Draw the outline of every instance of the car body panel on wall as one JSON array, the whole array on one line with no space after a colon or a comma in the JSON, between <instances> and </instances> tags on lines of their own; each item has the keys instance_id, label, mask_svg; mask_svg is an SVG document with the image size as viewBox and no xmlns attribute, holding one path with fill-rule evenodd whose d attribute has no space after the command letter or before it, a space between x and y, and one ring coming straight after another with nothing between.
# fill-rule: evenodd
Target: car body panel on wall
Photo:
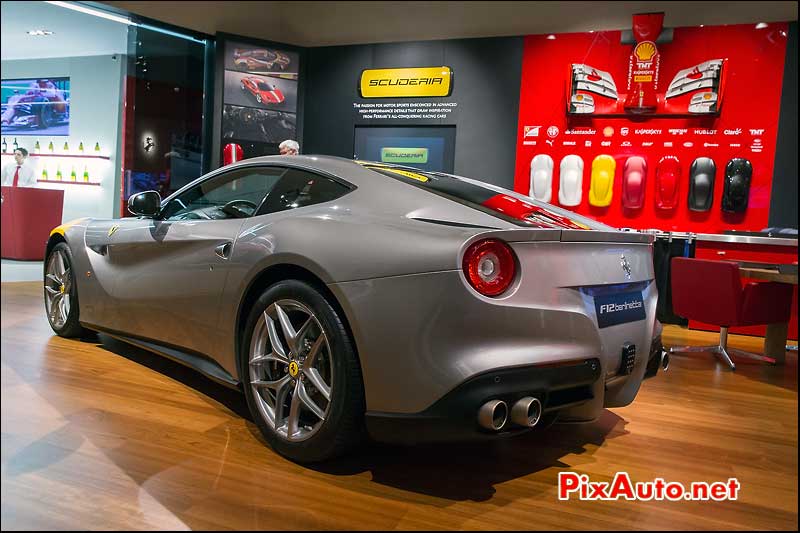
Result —
<instances>
[{"instance_id":1,"label":"car body panel on wall","mask_svg":"<svg viewBox=\"0 0 800 533\"><path fill-rule=\"evenodd\" d=\"M641 229L658 228L667 231L715 233L729 230L758 231L770 226L770 205L773 186L780 106L790 27L785 21L760 24L711 25L668 28L649 51L652 68L640 69L632 58L636 54L626 31L603 31L525 36L515 166L515 191L528 192L530 184L530 160L541 153L558 161L570 154L579 155L588 164L600 153L614 157L618 171L611 204L601 211L586 202L573 207L576 212L601 219L614 226ZM746 157L753 165L746 209L734 216L718 208L700 212L686 201L692 162L701 157L715 160L720 174L708 196L720 200L724 193L723 169L728 160ZM624 206L624 162L635 155L646 159L653 179L646 180L643 206L633 209ZM637 84L646 78L654 82L642 102L628 102L628 96L641 91ZM673 156L680 168L668 174L657 163ZM554 168L553 201L560 197L558 168ZM583 194L588 194L589 179L585 180Z\"/></svg>"}]
</instances>

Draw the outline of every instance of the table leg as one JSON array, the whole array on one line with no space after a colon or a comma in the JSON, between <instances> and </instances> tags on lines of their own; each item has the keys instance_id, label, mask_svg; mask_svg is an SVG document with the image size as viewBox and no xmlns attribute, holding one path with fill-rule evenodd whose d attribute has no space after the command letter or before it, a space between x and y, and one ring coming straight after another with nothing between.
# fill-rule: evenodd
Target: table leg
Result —
<instances>
[{"instance_id":1,"label":"table leg","mask_svg":"<svg viewBox=\"0 0 800 533\"><path fill-rule=\"evenodd\" d=\"M776 364L780 365L785 364L785 354L788 335L788 323L767 324L764 348L764 354L776 360Z\"/></svg>"}]
</instances>

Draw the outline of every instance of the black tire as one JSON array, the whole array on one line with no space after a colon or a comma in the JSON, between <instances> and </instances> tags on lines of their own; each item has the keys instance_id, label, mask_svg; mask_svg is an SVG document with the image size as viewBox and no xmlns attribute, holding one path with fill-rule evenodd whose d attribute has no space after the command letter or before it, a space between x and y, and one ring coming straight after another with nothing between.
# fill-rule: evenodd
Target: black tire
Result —
<instances>
[{"instance_id":1,"label":"black tire","mask_svg":"<svg viewBox=\"0 0 800 533\"><path fill-rule=\"evenodd\" d=\"M48 321L51 327L56 334L62 337L69 338L82 337L87 334L87 330L80 325L79 320L79 306L78 293L75 272L73 267L74 263L72 255L68 245L64 241L54 246L50 251L44 262L44 282L46 287L48 283L47 273L47 269L51 259L57 253L63 254L65 265L69 270L69 288L70 308L66 320L62 326L56 325L48 312L47 314L47 305L45 302L45 308ZM43 288L45 300L48 298L48 292L46 288Z\"/></svg>"},{"instance_id":2,"label":"black tire","mask_svg":"<svg viewBox=\"0 0 800 533\"><path fill-rule=\"evenodd\" d=\"M256 100L258 103L262 103L262 96L261 98L260 94L256 94Z\"/></svg>"},{"instance_id":3,"label":"black tire","mask_svg":"<svg viewBox=\"0 0 800 533\"><path fill-rule=\"evenodd\" d=\"M52 124L53 120L53 111L50 106L45 103L44 105L41 105L41 109L39 115L39 120L37 126L40 129L45 129L49 128Z\"/></svg>"},{"instance_id":4,"label":"black tire","mask_svg":"<svg viewBox=\"0 0 800 533\"><path fill-rule=\"evenodd\" d=\"M365 432L363 419L365 408L362 376L359 362L349 335L338 313L320 292L307 283L297 280L285 280L268 287L250 309L239 350L238 367L248 406L254 421L265 438L276 452L292 460L302 463L320 462L344 454L363 440ZM272 303L286 299L294 300L305 306L313 312L328 337L333 371L329 409L325 419L314 434L305 440L291 442L277 433L263 417L257 405L251 382L249 359L254 330L261 316Z\"/></svg>"}]
</instances>

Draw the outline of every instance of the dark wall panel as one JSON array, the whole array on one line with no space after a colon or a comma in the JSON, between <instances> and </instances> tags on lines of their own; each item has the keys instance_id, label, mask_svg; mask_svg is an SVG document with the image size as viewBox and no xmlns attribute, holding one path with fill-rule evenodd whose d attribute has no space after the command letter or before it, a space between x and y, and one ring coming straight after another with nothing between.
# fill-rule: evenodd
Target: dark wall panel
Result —
<instances>
[{"instance_id":1,"label":"dark wall panel","mask_svg":"<svg viewBox=\"0 0 800 533\"><path fill-rule=\"evenodd\" d=\"M770 227L798 227L798 61L798 22L791 22L789 27L780 114L769 219Z\"/></svg>"},{"instance_id":2,"label":"dark wall panel","mask_svg":"<svg viewBox=\"0 0 800 533\"><path fill-rule=\"evenodd\" d=\"M362 69L447 65L454 71L453 92L449 100L459 103L451 117L436 123L456 126L455 172L513 189L513 179L522 54L522 38L475 39L314 48L309 49L307 59L305 135L302 152L352 157L356 118L352 103L359 101L357 86ZM414 121L404 120L380 125L419 125Z\"/></svg>"}]
</instances>

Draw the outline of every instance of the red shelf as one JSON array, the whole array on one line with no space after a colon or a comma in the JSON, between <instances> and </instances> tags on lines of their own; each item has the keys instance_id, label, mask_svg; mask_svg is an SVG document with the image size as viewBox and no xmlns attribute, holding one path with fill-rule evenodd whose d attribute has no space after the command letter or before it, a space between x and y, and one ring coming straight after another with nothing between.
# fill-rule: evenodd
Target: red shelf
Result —
<instances>
[{"instance_id":1,"label":"red shelf","mask_svg":"<svg viewBox=\"0 0 800 533\"><path fill-rule=\"evenodd\" d=\"M40 179L36 181L39 183L46 183L63 184L74 185L95 186L99 186L102 184L95 182L74 181L68 180L42 180Z\"/></svg>"},{"instance_id":2,"label":"red shelf","mask_svg":"<svg viewBox=\"0 0 800 533\"><path fill-rule=\"evenodd\" d=\"M93 159L97 159L110 160L109 156L83 155L57 154L49 154L33 153L29 153L29 156L34 157L44 157L67 158L74 158ZM11 153L3 152L2 155L7 156L13 156L13 152Z\"/></svg>"}]
</instances>

